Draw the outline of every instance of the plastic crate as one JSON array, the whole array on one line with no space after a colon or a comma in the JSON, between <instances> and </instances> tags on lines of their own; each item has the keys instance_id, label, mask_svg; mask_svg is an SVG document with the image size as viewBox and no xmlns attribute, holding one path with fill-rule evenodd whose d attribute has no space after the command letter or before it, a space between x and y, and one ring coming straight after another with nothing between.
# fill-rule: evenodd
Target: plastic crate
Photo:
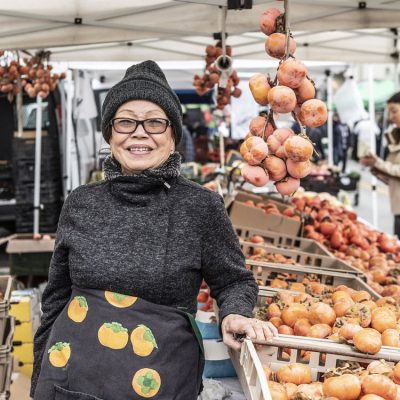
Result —
<instances>
[{"instance_id":1,"label":"plastic crate","mask_svg":"<svg viewBox=\"0 0 400 400\"><path fill-rule=\"evenodd\" d=\"M13 138L13 160L35 158L35 138L24 139L26 138ZM50 136L42 136L41 139L42 159L47 159L54 156L54 152L56 155L58 151L58 146L57 141Z\"/></svg>"},{"instance_id":2,"label":"plastic crate","mask_svg":"<svg viewBox=\"0 0 400 400\"><path fill-rule=\"evenodd\" d=\"M0 318L8 316L10 305L11 290L12 284L12 277L8 275L2 275L4 276L0 276L0 290L4 295L4 296L3 300L0 300Z\"/></svg>"},{"instance_id":3,"label":"plastic crate","mask_svg":"<svg viewBox=\"0 0 400 400\"><path fill-rule=\"evenodd\" d=\"M40 233L49 234L54 233L57 229L57 225L45 225L41 223L39 226L39 229ZM15 231L19 234L25 234L32 233L33 231L33 224L29 224L31 225L18 225Z\"/></svg>"},{"instance_id":4,"label":"plastic crate","mask_svg":"<svg viewBox=\"0 0 400 400\"><path fill-rule=\"evenodd\" d=\"M256 244L250 242L240 241L241 248L246 258L254 254L254 250L258 248L267 251L268 254L280 254L292 260L297 264L307 266L317 267L329 271L339 271L357 275L357 276L364 277L364 273L363 272L339 259L327 256L317 255L296 250L283 249L275 247Z\"/></svg>"},{"instance_id":5,"label":"plastic crate","mask_svg":"<svg viewBox=\"0 0 400 400\"><path fill-rule=\"evenodd\" d=\"M231 349L228 350L229 353L238 378L242 387L244 393L247 400L272 400L267 381L260 359L256 351L254 346L250 340L245 339L240 352L235 351Z\"/></svg>"},{"instance_id":6,"label":"plastic crate","mask_svg":"<svg viewBox=\"0 0 400 400\"><path fill-rule=\"evenodd\" d=\"M15 163L15 168L14 177L16 182L21 183L29 183L34 181L35 165L35 159L24 159L22 160L17 160ZM41 164L41 182L45 182L53 180L59 177L61 173L60 166L56 159L52 160L43 160Z\"/></svg>"},{"instance_id":7,"label":"plastic crate","mask_svg":"<svg viewBox=\"0 0 400 400\"><path fill-rule=\"evenodd\" d=\"M266 263L250 260L246 260L246 264L249 269L253 271L255 278L262 281L264 285L260 285L260 290L270 286L271 280L281 275L290 276L290 278L285 278L287 282L301 282L306 276L312 276L321 283L334 286L345 285L355 290L364 290L371 294L373 299L378 299L382 297L377 293L358 276L353 274L324 270L313 267L305 267L298 265L286 265L270 263Z\"/></svg>"},{"instance_id":8,"label":"plastic crate","mask_svg":"<svg viewBox=\"0 0 400 400\"><path fill-rule=\"evenodd\" d=\"M296 337L284 335L273 338L271 342L265 344L260 350L256 350L251 340L245 339L240 353L230 349L229 352L233 363L247 400L272 400L265 374L263 370L263 366L267 366L275 372L281 366L296 362L300 362L310 366L312 373L312 380L316 381L320 380L322 374L329 368L333 368L347 362L357 362L361 364L366 365L375 360L380 360L384 359L390 366L400 361L400 353L397 348L393 347L383 346L380 352L372 355L358 352L353 350L350 346L326 339L318 339L302 337ZM282 359L282 348L291 348L290 361ZM302 350L311 351L310 361L302 361L300 354ZM322 354L327 355L322 358Z\"/></svg>"},{"instance_id":9,"label":"plastic crate","mask_svg":"<svg viewBox=\"0 0 400 400\"><path fill-rule=\"evenodd\" d=\"M14 184L12 180L0 180L0 199L5 200L10 200L14 198L15 198L15 193Z\"/></svg>"},{"instance_id":10,"label":"plastic crate","mask_svg":"<svg viewBox=\"0 0 400 400\"><path fill-rule=\"evenodd\" d=\"M61 206L60 202L50 202L48 203L41 203L40 218L47 224L57 224L59 216L61 210ZM17 203L16 208L16 216L17 222L25 222L29 223L33 221L33 217L34 207L32 203Z\"/></svg>"},{"instance_id":11,"label":"plastic crate","mask_svg":"<svg viewBox=\"0 0 400 400\"><path fill-rule=\"evenodd\" d=\"M12 363L12 358L11 354L12 346L12 342L15 326L15 319L10 316L6 318L6 323L0 346L0 396L7 396L9 391L11 379Z\"/></svg>"},{"instance_id":12,"label":"plastic crate","mask_svg":"<svg viewBox=\"0 0 400 400\"><path fill-rule=\"evenodd\" d=\"M61 198L61 185L59 180L56 178L50 181L45 181L41 182L40 187L40 198L42 202L46 203L59 202ZM15 187L15 194L17 203L33 203L34 199L34 194L35 186L33 182L25 183L20 183L18 182Z\"/></svg>"},{"instance_id":13,"label":"plastic crate","mask_svg":"<svg viewBox=\"0 0 400 400\"><path fill-rule=\"evenodd\" d=\"M338 174L333 175L317 176L310 175L302 179L301 180L301 186L307 191L318 192L316 193L326 192L335 196L339 193L340 189L340 180Z\"/></svg>"},{"instance_id":14,"label":"plastic crate","mask_svg":"<svg viewBox=\"0 0 400 400\"><path fill-rule=\"evenodd\" d=\"M333 257L333 255L323 246L319 243L313 240L290 235L288 235L271 231L254 229L246 226L234 225L235 230L240 239L245 240L249 239L252 235L260 235L264 240L266 245L270 244L282 248L293 249L317 255L321 255Z\"/></svg>"},{"instance_id":15,"label":"plastic crate","mask_svg":"<svg viewBox=\"0 0 400 400\"><path fill-rule=\"evenodd\" d=\"M359 183L361 178L360 176L345 176L347 175L340 177L339 182L339 187L341 190L348 191L354 191L358 190Z\"/></svg>"},{"instance_id":16,"label":"plastic crate","mask_svg":"<svg viewBox=\"0 0 400 400\"><path fill-rule=\"evenodd\" d=\"M12 167L8 162L6 163L2 162L0 162L0 180L12 180L13 178L13 171Z\"/></svg>"},{"instance_id":17,"label":"plastic crate","mask_svg":"<svg viewBox=\"0 0 400 400\"><path fill-rule=\"evenodd\" d=\"M10 397L10 390L11 382L13 367L13 359L11 356L8 362L7 362L4 382L3 386L4 390L0 395L0 400L8 400Z\"/></svg>"},{"instance_id":18,"label":"plastic crate","mask_svg":"<svg viewBox=\"0 0 400 400\"><path fill-rule=\"evenodd\" d=\"M29 275L48 276L48 270L53 252L54 248L54 240L32 240L32 234L27 235L23 234L16 234L8 242L6 251L9 255L9 261L10 273L13 275Z\"/></svg>"},{"instance_id":19,"label":"plastic crate","mask_svg":"<svg viewBox=\"0 0 400 400\"><path fill-rule=\"evenodd\" d=\"M10 272L14 275L18 275L22 276L29 275L34 275L47 277L51 259L53 253L16 253L9 255L9 260Z\"/></svg>"},{"instance_id":20,"label":"plastic crate","mask_svg":"<svg viewBox=\"0 0 400 400\"><path fill-rule=\"evenodd\" d=\"M61 202L50 202L48 203L42 203L40 211L40 225L57 225L58 223L59 215L61 211ZM16 205L15 213L16 215L16 226L33 226L34 208L32 203L21 203Z\"/></svg>"}]
</instances>

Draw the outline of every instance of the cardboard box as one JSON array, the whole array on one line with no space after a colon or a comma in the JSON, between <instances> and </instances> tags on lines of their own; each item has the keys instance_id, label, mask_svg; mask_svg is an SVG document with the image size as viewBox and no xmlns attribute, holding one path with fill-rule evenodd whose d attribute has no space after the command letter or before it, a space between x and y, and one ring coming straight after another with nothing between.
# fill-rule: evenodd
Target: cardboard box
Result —
<instances>
[{"instance_id":1,"label":"cardboard box","mask_svg":"<svg viewBox=\"0 0 400 400\"><path fill-rule=\"evenodd\" d=\"M268 201L272 200L274 202L279 203L285 206L292 206L291 202L287 199L287 195L284 199L279 193L273 194L258 193L245 190L239 190L238 193L239 194L241 193L245 195L249 195L261 197L262 201Z\"/></svg>"},{"instance_id":2,"label":"cardboard box","mask_svg":"<svg viewBox=\"0 0 400 400\"><path fill-rule=\"evenodd\" d=\"M14 137L30 140L36 138L36 130L25 130L20 133L17 131L14 132ZM48 131L42 129L41 134L42 137L48 135Z\"/></svg>"},{"instance_id":3,"label":"cardboard box","mask_svg":"<svg viewBox=\"0 0 400 400\"><path fill-rule=\"evenodd\" d=\"M288 208L293 206L292 204L282 201L278 198L276 198L272 196L264 195L260 195L249 193L250 192L239 191L235 197L235 200L242 202L244 202L248 200L251 200L255 202L253 203L262 202L267 202L275 204L280 212L282 212ZM301 217L301 213L295 209L295 213Z\"/></svg>"},{"instance_id":4,"label":"cardboard box","mask_svg":"<svg viewBox=\"0 0 400 400\"><path fill-rule=\"evenodd\" d=\"M24 322L16 321L16 326L15 328L13 340L16 342L33 342L33 339L36 332L40 324L40 319L39 315L37 315L33 317L32 321L28 322Z\"/></svg>"},{"instance_id":5,"label":"cardboard box","mask_svg":"<svg viewBox=\"0 0 400 400\"><path fill-rule=\"evenodd\" d=\"M12 355L20 361L20 362L25 363L33 363L33 343L29 343L13 342L13 348Z\"/></svg>"},{"instance_id":6,"label":"cardboard box","mask_svg":"<svg viewBox=\"0 0 400 400\"><path fill-rule=\"evenodd\" d=\"M6 249L7 254L20 253L51 253L54 251L55 239L55 235L50 235L51 239L44 239L36 240L32 238L32 234L16 234L18 235L13 235L8 238L8 243Z\"/></svg>"},{"instance_id":7,"label":"cardboard box","mask_svg":"<svg viewBox=\"0 0 400 400\"><path fill-rule=\"evenodd\" d=\"M230 205L231 206L235 199L233 196L225 196L224 199L224 204L226 209L229 209Z\"/></svg>"},{"instance_id":8,"label":"cardboard box","mask_svg":"<svg viewBox=\"0 0 400 400\"><path fill-rule=\"evenodd\" d=\"M267 214L261 209L244 204L247 199L254 200L254 198L246 198L246 196L242 194L238 194L237 198L229 208L229 213L232 224L235 225L244 226L256 229L267 230L296 236L301 233L302 223L291 218L279 215L271 214ZM286 207L282 205L277 205L278 209L282 212ZM256 201L261 201L258 196L254 196L259 200ZM246 195L252 197L254 195Z\"/></svg>"}]
</instances>

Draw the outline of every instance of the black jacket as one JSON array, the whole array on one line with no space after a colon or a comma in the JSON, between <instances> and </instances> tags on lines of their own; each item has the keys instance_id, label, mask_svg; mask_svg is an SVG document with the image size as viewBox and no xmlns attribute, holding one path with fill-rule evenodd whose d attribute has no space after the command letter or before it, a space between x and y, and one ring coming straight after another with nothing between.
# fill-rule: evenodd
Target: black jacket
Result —
<instances>
[{"instance_id":1,"label":"black jacket","mask_svg":"<svg viewBox=\"0 0 400 400\"><path fill-rule=\"evenodd\" d=\"M64 204L59 223L55 249L51 263L48 284L42 298L42 321L34 339L34 367L31 392L33 394L40 371L41 360L52 325L70 298L71 286L107 290L137 296L157 304L187 307L192 313L196 313L196 299L203 277L210 286L212 295L219 305L221 321L226 315L233 313L251 317L256 300L258 289L252 273L245 269L244 257L220 196L184 178L179 176L180 156L175 152L160 169L147 171L137 176L123 176L119 166L113 159L108 158L105 163L106 181L77 187L68 197Z\"/></svg>"}]
</instances>

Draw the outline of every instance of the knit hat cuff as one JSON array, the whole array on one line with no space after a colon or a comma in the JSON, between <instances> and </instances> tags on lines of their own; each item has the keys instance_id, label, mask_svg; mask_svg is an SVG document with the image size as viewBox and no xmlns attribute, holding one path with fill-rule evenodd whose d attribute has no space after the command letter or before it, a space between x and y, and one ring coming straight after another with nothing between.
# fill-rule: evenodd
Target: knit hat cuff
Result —
<instances>
[{"instance_id":1,"label":"knit hat cuff","mask_svg":"<svg viewBox=\"0 0 400 400\"><path fill-rule=\"evenodd\" d=\"M109 91L104 102L102 124L102 133L108 143L111 135L108 127L111 120L120 106L124 103L130 100L148 100L160 106L164 111L171 122L173 127L176 145L178 144L182 135L182 114L181 105L177 96L171 89L160 83L155 80L147 79L143 77L134 80L124 79Z\"/></svg>"}]
</instances>

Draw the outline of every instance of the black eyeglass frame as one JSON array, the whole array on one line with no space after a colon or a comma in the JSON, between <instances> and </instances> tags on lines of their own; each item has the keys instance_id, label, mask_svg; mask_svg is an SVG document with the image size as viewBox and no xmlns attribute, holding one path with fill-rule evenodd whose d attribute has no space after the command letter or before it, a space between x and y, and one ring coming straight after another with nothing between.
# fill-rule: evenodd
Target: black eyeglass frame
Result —
<instances>
[{"instance_id":1,"label":"black eyeglass frame","mask_svg":"<svg viewBox=\"0 0 400 400\"><path fill-rule=\"evenodd\" d=\"M173 126L170 120L164 118L160 118L156 117L158 118L150 118L143 120L138 120L131 118L115 118L111 119L110 124L110 125L117 133L130 135L136 132L137 129L139 125L141 125L144 131L148 134L161 134L165 133L169 126ZM150 120L161 120L167 122L166 126L164 131L155 133L153 132L148 132L145 127L145 122ZM114 122L117 120L124 120L135 121L136 125L133 131L129 132L121 132L117 130L114 126Z\"/></svg>"}]
</instances>

